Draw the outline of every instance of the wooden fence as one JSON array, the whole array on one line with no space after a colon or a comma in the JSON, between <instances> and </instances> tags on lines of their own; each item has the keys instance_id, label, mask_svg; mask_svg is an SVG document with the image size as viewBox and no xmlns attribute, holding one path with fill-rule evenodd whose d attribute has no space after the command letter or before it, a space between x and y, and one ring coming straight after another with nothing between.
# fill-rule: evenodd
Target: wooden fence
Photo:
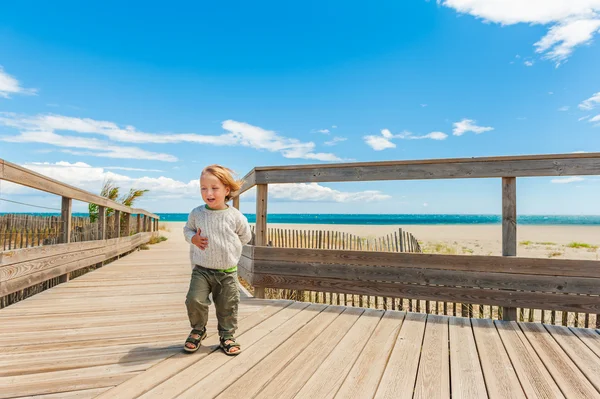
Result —
<instances>
[{"instance_id":1,"label":"wooden fence","mask_svg":"<svg viewBox=\"0 0 600 399\"><path fill-rule=\"evenodd\" d=\"M1 308L80 274L87 269L98 267L115 258L131 251L149 241L154 232L158 230L158 216L145 210L131 208L105 198L52 179L4 160L0 159L0 180L5 180L62 197L60 216L38 216L18 214L0 216L0 306ZM72 216L72 200L96 204L98 208L97 221L93 224L89 218Z\"/></svg>"},{"instance_id":2,"label":"wooden fence","mask_svg":"<svg viewBox=\"0 0 600 399\"><path fill-rule=\"evenodd\" d=\"M264 297L270 289L295 290L305 299L307 290L314 299L346 303L365 302L365 296L375 299L373 306L414 310L424 309L438 313L477 317L497 317L506 320L525 320L600 327L600 262L593 261L517 258L517 218L516 181L519 177L600 175L600 153L587 153L500 157L374 162L319 165L296 165L257 167L245 176L243 187L234 199L234 206L239 207L239 195L256 185L256 235L254 244L246 247L240 263L240 275L254 287L255 297ZM438 255L415 253L384 253L379 247L376 251L318 248L280 248L268 246L267 209L269 184L393 180L454 179L499 178L502 190L502 256Z\"/></svg>"},{"instance_id":3,"label":"wooden fence","mask_svg":"<svg viewBox=\"0 0 600 399\"><path fill-rule=\"evenodd\" d=\"M0 216L0 250L2 251L46 245L60 244L62 220L61 216L52 216L17 214L5 214ZM80 217L72 216L71 221L71 227L70 242L79 242L96 240L100 239L101 231L100 221L92 223L89 217ZM137 223L137 215L121 215L120 230L119 234L116 233L115 224L115 214L106 217L105 239L134 235L139 232L143 232L149 227Z\"/></svg>"},{"instance_id":4,"label":"wooden fence","mask_svg":"<svg viewBox=\"0 0 600 399\"><path fill-rule=\"evenodd\" d=\"M267 245L272 247L287 248L337 249L359 250L389 252L422 252L417 239L410 233L405 231L401 228L396 232L378 237L361 237L353 234L342 232L326 230L305 230L274 228L267 228ZM255 234L255 228L253 225L251 228L253 234Z\"/></svg>"}]
</instances>

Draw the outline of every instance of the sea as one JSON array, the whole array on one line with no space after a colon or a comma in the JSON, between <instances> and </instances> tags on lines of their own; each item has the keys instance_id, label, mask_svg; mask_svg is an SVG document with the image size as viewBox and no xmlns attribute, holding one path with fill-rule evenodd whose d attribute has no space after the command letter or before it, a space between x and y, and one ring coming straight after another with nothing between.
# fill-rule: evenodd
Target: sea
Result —
<instances>
[{"instance_id":1,"label":"sea","mask_svg":"<svg viewBox=\"0 0 600 399\"><path fill-rule=\"evenodd\" d=\"M490 225L501 224L502 220L501 215L486 215L476 214L472 215L462 214L278 214L267 214L267 223L298 224L366 225ZM600 215L519 215L516 223L523 225L600 225ZM188 213L157 213L160 217L160 221L169 222L187 222ZM61 216L57 213L18 213L22 215ZM245 214L251 224L256 220L255 214ZM73 216L87 217L88 213L73 213Z\"/></svg>"},{"instance_id":2,"label":"sea","mask_svg":"<svg viewBox=\"0 0 600 399\"><path fill-rule=\"evenodd\" d=\"M449 214L267 214L267 223L304 224L373 225L484 225L502 224L502 215L471 215ZM522 215L517 217L517 223L524 225L600 225L600 215L588 216L574 215ZM187 221L187 214L175 213L158 213L162 221ZM256 219L255 214L245 214L249 222L253 223Z\"/></svg>"}]
</instances>

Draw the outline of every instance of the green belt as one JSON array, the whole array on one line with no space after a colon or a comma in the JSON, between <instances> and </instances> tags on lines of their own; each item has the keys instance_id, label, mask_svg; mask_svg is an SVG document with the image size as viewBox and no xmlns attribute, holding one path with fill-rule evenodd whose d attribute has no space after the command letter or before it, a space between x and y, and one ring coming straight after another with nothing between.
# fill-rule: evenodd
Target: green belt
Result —
<instances>
[{"instance_id":1,"label":"green belt","mask_svg":"<svg viewBox=\"0 0 600 399\"><path fill-rule=\"evenodd\" d=\"M238 265L234 266L228 269L218 270L218 271L226 273L231 273L237 271L237 266Z\"/></svg>"}]
</instances>

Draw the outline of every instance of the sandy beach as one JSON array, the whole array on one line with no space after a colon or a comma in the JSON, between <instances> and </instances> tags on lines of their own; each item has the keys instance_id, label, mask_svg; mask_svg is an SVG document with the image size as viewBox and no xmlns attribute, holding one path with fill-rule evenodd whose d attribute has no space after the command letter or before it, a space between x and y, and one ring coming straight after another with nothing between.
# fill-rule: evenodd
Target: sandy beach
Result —
<instances>
[{"instance_id":1,"label":"sandy beach","mask_svg":"<svg viewBox=\"0 0 600 399\"><path fill-rule=\"evenodd\" d=\"M413 234L418 240L424 252L432 253L455 254L492 255L501 256L501 225L358 225L276 224L268 224L269 228L308 230L336 231L354 234L366 238L374 238L392 233L400 228ZM546 258L600 260L600 226L577 226L567 225L563 226L523 225L517 227L518 243L517 256L525 257ZM173 233L183 228L184 222L165 222L160 225L163 225Z\"/></svg>"}]
</instances>

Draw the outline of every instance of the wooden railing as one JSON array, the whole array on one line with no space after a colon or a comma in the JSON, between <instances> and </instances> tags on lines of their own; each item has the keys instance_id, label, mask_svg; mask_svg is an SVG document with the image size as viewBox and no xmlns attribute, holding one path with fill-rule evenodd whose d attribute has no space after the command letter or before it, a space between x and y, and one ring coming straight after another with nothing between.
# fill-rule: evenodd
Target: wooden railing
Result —
<instances>
[{"instance_id":1,"label":"wooden railing","mask_svg":"<svg viewBox=\"0 0 600 399\"><path fill-rule=\"evenodd\" d=\"M245 182L238 195L256 185L257 190L256 209L256 236L254 246L247 246L240 262L240 275L254 286L255 296L264 297L264 288L284 288L346 294L368 295L501 306L500 317L506 320L517 320L517 308L525 308L590 314L595 315L595 325L600 328L600 265L597 261L517 258L516 221L516 177L600 175L600 153L575 154L385 162L267 167L256 167L244 178ZM286 249L266 247L268 183L285 183L469 178L502 178L502 256L440 255L400 253L379 253L359 251L316 249ZM239 197L235 197L234 206L239 206Z\"/></svg>"},{"instance_id":2,"label":"wooden railing","mask_svg":"<svg viewBox=\"0 0 600 399\"><path fill-rule=\"evenodd\" d=\"M0 159L0 179L60 196L62 196L61 217L56 219L59 224L48 231L40 232L26 223L15 223L16 218L4 218L0 231L3 235L0 251L0 298L26 289L52 279L57 279L61 282L68 281L70 273L86 267L97 265L128 252L149 241L154 232L158 230L158 216L145 210L132 208L47 177L27 169ZM84 237L83 225L73 228L72 209L72 200L77 200L98 205L98 222L94 224L93 233ZM108 207L115 211L109 219L106 213ZM10 250L5 250L8 243ZM75 240L83 242L71 242Z\"/></svg>"}]
</instances>

